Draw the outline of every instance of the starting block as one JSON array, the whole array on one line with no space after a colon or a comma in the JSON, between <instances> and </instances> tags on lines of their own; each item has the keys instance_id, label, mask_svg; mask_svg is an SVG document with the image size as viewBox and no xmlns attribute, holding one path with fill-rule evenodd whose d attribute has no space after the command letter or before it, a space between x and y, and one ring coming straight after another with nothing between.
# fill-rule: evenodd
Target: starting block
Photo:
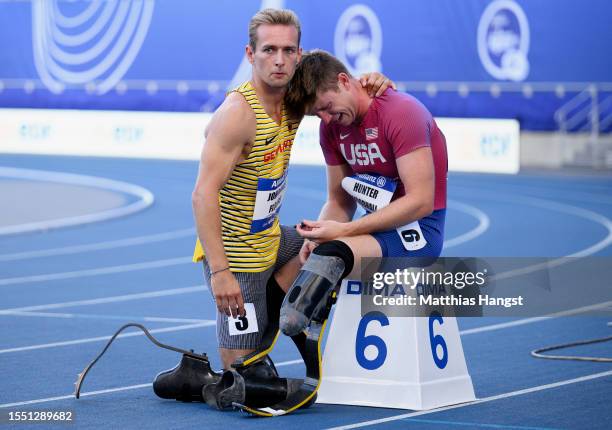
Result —
<instances>
[{"instance_id":1,"label":"starting block","mask_svg":"<svg viewBox=\"0 0 612 430\"><path fill-rule=\"evenodd\" d=\"M361 317L361 281L344 280L338 297L323 356L322 379L317 402L325 403L419 410L426 410L476 400L473 385L467 369L457 323L455 317L443 316L435 310L428 317L390 317L381 312L371 312Z\"/></svg>"}]
</instances>

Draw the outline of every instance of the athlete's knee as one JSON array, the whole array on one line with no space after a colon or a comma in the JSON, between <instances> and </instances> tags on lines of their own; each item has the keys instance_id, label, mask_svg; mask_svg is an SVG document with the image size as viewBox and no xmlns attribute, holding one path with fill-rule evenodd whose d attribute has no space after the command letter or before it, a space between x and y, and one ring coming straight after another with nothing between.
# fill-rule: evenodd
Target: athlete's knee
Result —
<instances>
[{"instance_id":1,"label":"athlete's knee","mask_svg":"<svg viewBox=\"0 0 612 430\"><path fill-rule=\"evenodd\" d=\"M344 278L352 270L354 263L354 254L350 246L343 240L335 240L323 243L313 250L312 254L324 257L328 257L340 259L343 265L343 272L340 278Z\"/></svg>"},{"instance_id":2,"label":"athlete's knee","mask_svg":"<svg viewBox=\"0 0 612 430\"><path fill-rule=\"evenodd\" d=\"M304 330L313 319L320 321L326 319L331 306L329 302L331 292L338 283L351 272L354 264L354 256L350 247L342 241L334 240L320 245L315 249L302 268L284 300L280 316L280 327L284 334L292 337Z\"/></svg>"}]
</instances>

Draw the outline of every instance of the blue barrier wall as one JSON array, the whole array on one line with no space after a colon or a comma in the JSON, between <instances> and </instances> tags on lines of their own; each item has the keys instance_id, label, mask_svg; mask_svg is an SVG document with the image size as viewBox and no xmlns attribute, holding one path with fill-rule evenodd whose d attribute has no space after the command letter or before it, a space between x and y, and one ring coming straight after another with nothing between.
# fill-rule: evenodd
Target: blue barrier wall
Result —
<instances>
[{"instance_id":1,"label":"blue barrier wall","mask_svg":"<svg viewBox=\"0 0 612 430\"><path fill-rule=\"evenodd\" d=\"M415 93L437 116L518 118L525 129L556 129L553 112L592 83L602 101L612 92L612 25L612 2L605 0L437 0L321 1L276 0L219 2L206 0L163 0L101 1L34 0L28 1L0 1L0 106L101 109L174 110L192 111L213 110L223 98L224 91L234 83L248 78L249 67L243 60L249 18L262 6L286 7L297 11L303 26L303 48L323 48L335 54L355 73L379 69L399 83L402 90Z\"/></svg>"}]
</instances>

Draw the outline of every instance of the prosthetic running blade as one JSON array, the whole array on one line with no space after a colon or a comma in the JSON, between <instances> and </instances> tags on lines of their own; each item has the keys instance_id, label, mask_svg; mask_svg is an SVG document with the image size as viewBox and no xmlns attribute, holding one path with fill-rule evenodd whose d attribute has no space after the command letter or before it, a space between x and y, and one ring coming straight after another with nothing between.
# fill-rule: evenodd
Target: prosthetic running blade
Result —
<instances>
[{"instance_id":1,"label":"prosthetic running blade","mask_svg":"<svg viewBox=\"0 0 612 430\"><path fill-rule=\"evenodd\" d=\"M271 417L285 415L290 413L302 407L310 406L314 400L320 384L321 353L320 346L327 320L322 323L313 321L310 325L306 332L304 349L305 353L304 361L306 366L306 377L297 391L292 393L284 400L271 406L258 408L245 405L234 402L233 405L240 410L253 415L264 417Z\"/></svg>"},{"instance_id":2,"label":"prosthetic running blade","mask_svg":"<svg viewBox=\"0 0 612 430\"><path fill-rule=\"evenodd\" d=\"M79 400L81 388L85 378L91 369L105 353L113 342L122 331L130 327L138 328L145 334L147 338L157 346L166 349L177 352L194 359L199 360L208 364L208 358L206 354L198 354L193 352L193 350L186 350L162 343L155 339L143 325L136 323L128 323L119 328L109 340L103 349L85 368L78 376L77 380L75 383L75 397Z\"/></svg>"}]
</instances>

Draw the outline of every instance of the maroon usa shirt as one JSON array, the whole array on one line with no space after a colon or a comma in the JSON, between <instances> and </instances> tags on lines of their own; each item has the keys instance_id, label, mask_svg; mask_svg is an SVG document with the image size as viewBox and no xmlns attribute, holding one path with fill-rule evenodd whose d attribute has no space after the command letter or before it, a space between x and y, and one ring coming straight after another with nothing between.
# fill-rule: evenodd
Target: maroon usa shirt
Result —
<instances>
[{"instance_id":1,"label":"maroon usa shirt","mask_svg":"<svg viewBox=\"0 0 612 430\"><path fill-rule=\"evenodd\" d=\"M320 142L327 165L348 164L354 173L371 173L397 179L398 185L393 200L405 195L405 190L400 178L395 160L408 153L422 147L431 147L435 176L434 210L446 208L446 197L448 164L446 144L446 140L429 111L414 96L388 89L383 95L374 99L360 124L345 126L335 123L326 124L321 121L320 130Z\"/></svg>"}]
</instances>

